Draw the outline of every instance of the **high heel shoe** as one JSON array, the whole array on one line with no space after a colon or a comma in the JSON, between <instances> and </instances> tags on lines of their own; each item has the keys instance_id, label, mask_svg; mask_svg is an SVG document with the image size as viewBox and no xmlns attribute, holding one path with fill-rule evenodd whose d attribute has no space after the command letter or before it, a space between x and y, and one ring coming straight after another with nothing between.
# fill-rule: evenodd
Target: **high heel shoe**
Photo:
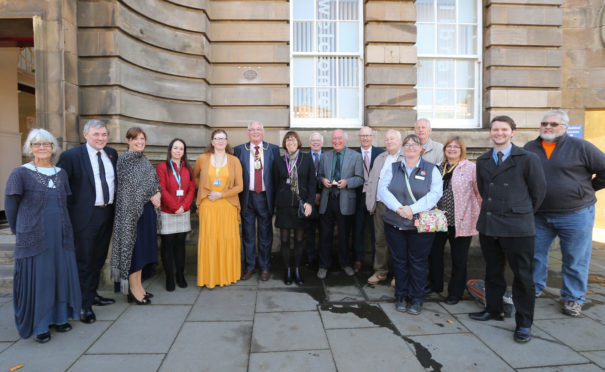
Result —
<instances>
[{"instance_id":1,"label":"high heel shoe","mask_svg":"<svg viewBox=\"0 0 605 372\"><path fill-rule=\"evenodd\" d=\"M304 282L302 275L302 274L299 267L295 267L294 272L294 282L298 285L302 285Z\"/></svg>"},{"instance_id":2,"label":"high heel shoe","mask_svg":"<svg viewBox=\"0 0 605 372\"><path fill-rule=\"evenodd\" d=\"M144 296L141 301L140 301L134 296L130 290L129 289L128 298L127 296L128 303L132 303L133 301L137 304L135 305L147 305L151 303L151 302L148 297Z\"/></svg>"},{"instance_id":3,"label":"high heel shoe","mask_svg":"<svg viewBox=\"0 0 605 372\"><path fill-rule=\"evenodd\" d=\"M154 297L154 295L150 292L146 292L145 295L146 298L150 299Z\"/></svg>"},{"instance_id":4,"label":"high heel shoe","mask_svg":"<svg viewBox=\"0 0 605 372\"><path fill-rule=\"evenodd\" d=\"M293 284L292 283L292 280L291 269L288 267L285 272L284 275L284 284L289 285Z\"/></svg>"}]
</instances>

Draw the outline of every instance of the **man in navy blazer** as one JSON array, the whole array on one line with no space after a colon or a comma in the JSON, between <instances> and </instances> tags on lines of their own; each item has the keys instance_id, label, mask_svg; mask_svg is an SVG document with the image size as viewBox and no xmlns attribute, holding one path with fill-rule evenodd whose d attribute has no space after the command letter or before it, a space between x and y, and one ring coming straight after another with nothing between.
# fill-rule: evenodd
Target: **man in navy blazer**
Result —
<instances>
[{"instance_id":1,"label":"man in navy blazer","mask_svg":"<svg viewBox=\"0 0 605 372\"><path fill-rule=\"evenodd\" d=\"M98 295L97 290L99 283L101 270L105 262L112 231L114 210L113 205L116 187L116 166L118 154L114 149L106 146L108 138L108 130L106 124L99 120L89 120L84 127L83 134L86 140L85 144L68 150L62 153L57 164L67 172L72 194L68 200L68 208L74 231L74 240L82 298L82 307L80 318L84 323L92 323L97 319L92 309L92 305L102 306L114 303L113 299L105 298Z\"/></svg>"},{"instance_id":2,"label":"man in navy blazer","mask_svg":"<svg viewBox=\"0 0 605 372\"><path fill-rule=\"evenodd\" d=\"M249 142L235 147L234 154L240 161L242 166L244 190L240 194L241 216L246 268L242 280L248 280L256 271L256 253L255 244L258 236L258 260L261 271L260 279L266 282L270 277L270 256L272 248L273 235L272 218L273 213L275 188L273 184L272 169L273 160L279 156L279 149L276 145L263 142L264 131L263 124L258 121L254 121L249 124L248 129Z\"/></svg>"},{"instance_id":3,"label":"man in navy blazer","mask_svg":"<svg viewBox=\"0 0 605 372\"><path fill-rule=\"evenodd\" d=\"M369 223L370 241L373 255L375 248L375 237L374 222L367 209L365 200L366 196L366 190L369 180L369 175L372 169L376 157L386 150L372 146L373 136L372 127L364 126L359 130L360 148L356 150L361 153L362 157L363 173L364 182L362 187L357 188L357 196L355 218L354 241L354 247L355 261L353 265L354 272L359 272L362 266L364 254L364 234L366 223Z\"/></svg>"}]
</instances>

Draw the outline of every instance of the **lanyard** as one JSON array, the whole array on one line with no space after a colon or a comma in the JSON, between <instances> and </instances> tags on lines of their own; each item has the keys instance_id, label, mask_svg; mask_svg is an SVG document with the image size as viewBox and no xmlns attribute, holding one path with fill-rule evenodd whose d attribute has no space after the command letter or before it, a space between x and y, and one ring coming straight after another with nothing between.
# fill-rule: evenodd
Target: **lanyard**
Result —
<instances>
[{"instance_id":1,"label":"lanyard","mask_svg":"<svg viewBox=\"0 0 605 372\"><path fill-rule=\"evenodd\" d=\"M214 161L216 172L216 179L220 178L219 177L220 169L222 169L223 165L223 164L218 165L216 158L214 154L212 154L212 160ZM221 159L224 160L221 162L224 162L225 158Z\"/></svg>"},{"instance_id":2,"label":"lanyard","mask_svg":"<svg viewBox=\"0 0 605 372\"><path fill-rule=\"evenodd\" d=\"M291 166L290 165L288 158L288 154L287 153L284 155L287 168L288 175L291 176L293 170L296 164L298 157L299 153L296 154L296 157L295 157Z\"/></svg>"},{"instance_id":3,"label":"lanyard","mask_svg":"<svg viewBox=\"0 0 605 372\"><path fill-rule=\"evenodd\" d=\"M458 164L458 161L452 165L451 164L451 169L450 167L448 171L448 165L449 165L447 161L445 161L444 166L442 172L442 177L449 173L451 173Z\"/></svg>"},{"instance_id":4,"label":"lanyard","mask_svg":"<svg viewBox=\"0 0 605 372\"><path fill-rule=\"evenodd\" d=\"M181 188L181 163L179 163L179 169L178 167L179 172L178 176L173 165L173 163L171 159L170 163L172 170L172 172L174 176L179 187L179 191Z\"/></svg>"}]
</instances>

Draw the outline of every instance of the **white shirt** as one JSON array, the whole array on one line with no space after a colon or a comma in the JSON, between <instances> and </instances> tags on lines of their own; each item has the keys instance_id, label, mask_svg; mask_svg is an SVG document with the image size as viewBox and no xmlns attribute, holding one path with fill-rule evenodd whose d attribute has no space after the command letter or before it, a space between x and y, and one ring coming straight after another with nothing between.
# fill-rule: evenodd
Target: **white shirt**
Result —
<instances>
[{"instance_id":1,"label":"white shirt","mask_svg":"<svg viewBox=\"0 0 605 372\"><path fill-rule=\"evenodd\" d=\"M103 194L99 172L99 169L97 153L99 151L101 152L101 158L103 162L105 173L106 181L108 185L109 193L109 204L113 204L114 200L115 190L114 191L115 179L115 175L113 165L107 154L106 154L104 150L96 150L86 143L86 147L88 152L93 172L95 184L95 206L104 205L104 201Z\"/></svg>"},{"instance_id":2,"label":"white shirt","mask_svg":"<svg viewBox=\"0 0 605 372\"><path fill-rule=\"evenodd\" d=\"M256 149L254 144L250 143L248 147L250 155L249 158L249 190L254 191L254 184L255 178L254 180L255 172L254 161L255 157L254 156ZM259 147L259 154L262 167L261 171L264 175L265 166L264 168L263 144L261 141L258 145ZM262 185L262 191L266 191L265 190L264 176L263 178Z\"/></svg>"},{"instance_id":3,"label":"white shirt","mask_svg":"<svg viewBox=\"0 0 605 372\"><path fill-rule=\"evenodd\" d=\"M397 159L400 155L402 150L398 150L394 155L390 155L390 154L386 156L384 164L380 172L379 179L379 180L382 179L386 169L392 170L392 165ZM377 198L376 196L377 201L382 201L377 192Z\"/></svg>"}]
</instances>

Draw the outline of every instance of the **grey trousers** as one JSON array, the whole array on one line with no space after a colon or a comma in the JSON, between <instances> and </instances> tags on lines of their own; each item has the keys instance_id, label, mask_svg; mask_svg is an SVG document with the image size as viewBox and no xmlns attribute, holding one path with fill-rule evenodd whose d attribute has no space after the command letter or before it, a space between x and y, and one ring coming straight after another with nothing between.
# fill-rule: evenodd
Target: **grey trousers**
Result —
<instances>
[{"instance_id":1,"label":"grey trousers","mask_svg":"<svg viewBox=\"0 0 605 372\"><path fill-rule=\"evenodd\" d=\"M386 207L382 202L378 201L376 203L375 214L372 216L374 220L375 238L375 252L373 266L375 273L381 276L387 276L389 269L390 253L386 243L384 231L384 221L382 216L386 209Z\"/></svg>"}]
</instances>

